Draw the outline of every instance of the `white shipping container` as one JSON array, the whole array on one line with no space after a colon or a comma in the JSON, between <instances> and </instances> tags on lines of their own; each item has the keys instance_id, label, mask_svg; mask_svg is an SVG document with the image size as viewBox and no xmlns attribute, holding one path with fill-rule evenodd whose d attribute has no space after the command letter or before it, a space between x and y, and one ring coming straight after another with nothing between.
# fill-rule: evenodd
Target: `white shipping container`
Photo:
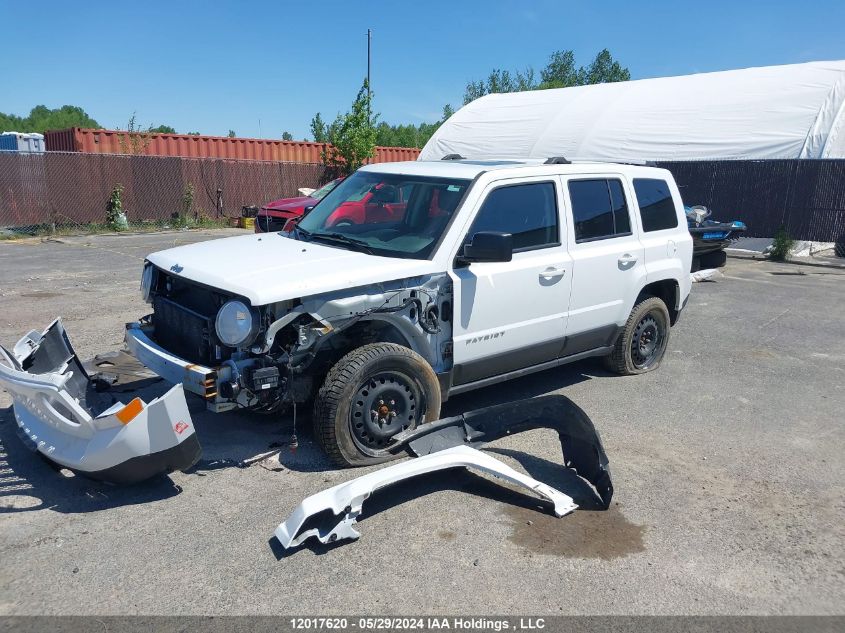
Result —
<instances>
[{"instance_id":1,"label":"white shipping container","mask_svg":"<svg viewBox=\"0 0 845 633\"><path fill-rule=\"evenodd\" d=\"M44 135L39 133L29 133L5 132L0 135L0 150L25 152L32 153L43 153L45 150Z\"/></svg>"}]
</instances>

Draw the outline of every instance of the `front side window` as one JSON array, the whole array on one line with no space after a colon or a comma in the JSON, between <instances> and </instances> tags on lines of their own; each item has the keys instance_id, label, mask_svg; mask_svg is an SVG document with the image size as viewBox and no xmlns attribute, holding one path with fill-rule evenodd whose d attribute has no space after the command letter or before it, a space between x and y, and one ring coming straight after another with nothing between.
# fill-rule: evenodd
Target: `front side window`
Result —
<instances>
[{"instance_id":1,"label":"front side window","mask_svg":"<svg viewBox=\"0 0 845 633\"><path fill-rule=\"evenodd\" d=\"M678 224L678 218L674 202L668 185L663 179L637 179L632 180L640 211L644 232L648 232L676 228Z\"/></svg>"},{"instance_id":2,"label":"front side window","mask_svg":"<svg viewBox=\"0 0 845 633\"><path fill-rule=\"evenodd\" d=\"M469 180L404 175L369 171L358 171L342 181L321 200L298 224L295 236L329 246L393 257L417 259L429 259L470 184Z\"/></svg>"},{"instance_id":3,"label":"front side window","mask_svg":"<svg viewBox=\"0 0 845 633\"><path fill-rule=\"evenodd\" d=\"M471 241L472 237L475 233L486 231L509 233L513 236L514 251L527 250L559 244L558 212L554 184L549 182L540 182L500 187L492 191L485 199L467 235L467 241Z\"/></svg>"},{"instance_id":4,"label":"front side window","mask_svg":"<svg viewBox=\"0 0 845 633\"><path fill-rule=\"evenodd\" d=\"M572 209L576 242L604 239L631 234L630 217L622 183L617 179L570 180L568 186Z\"/></svg>"}]
</instances>

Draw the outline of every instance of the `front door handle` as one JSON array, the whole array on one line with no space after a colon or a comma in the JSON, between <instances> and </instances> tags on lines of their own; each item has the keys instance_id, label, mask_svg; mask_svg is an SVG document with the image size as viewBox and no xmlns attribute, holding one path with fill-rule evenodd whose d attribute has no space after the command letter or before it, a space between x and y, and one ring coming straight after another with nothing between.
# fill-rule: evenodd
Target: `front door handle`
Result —
<instances>
[{"instance_id":1,"label":"front door handle","mask_svg":"<svg viewBox=\"0 0 845 633\"><path fill-rule=\"evenodd\" d=\"M549 267L541 271L539 275L540 279L548 281L552 279L561 277L565 275L566 269L562 267Z\"/></svg>"},{"instance_id":2,"label":"front door handle","mask_svg":"<svg viewBox=\"0 0 845 633\"><path fill-rule=\"evenodd\" d=\"M630 254L627 253L621 256L620 256L618 260L619 264L624 265L630 265L636 263L638 260L638 258Z\"/></svg>"}]
</instances>

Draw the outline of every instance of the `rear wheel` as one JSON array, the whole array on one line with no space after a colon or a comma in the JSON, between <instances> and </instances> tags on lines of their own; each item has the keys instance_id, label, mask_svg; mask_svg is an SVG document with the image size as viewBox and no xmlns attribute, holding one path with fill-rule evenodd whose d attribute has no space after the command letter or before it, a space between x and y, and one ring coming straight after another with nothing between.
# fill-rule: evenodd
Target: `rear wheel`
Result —
<instances>
[{"instance_id":1,"label":"rear wheel","mask_svg":"<svg viewBox=\"0 0 845 633\"><path fill-rule=\"evenodd\" d=\"M608 369L621 375L632 375L645 373L658 367L664 355L669 340L670 316L666 305L661 299L654 297L645 297L635 305L623 330L620 334L611 353L605 358Z\"/></svg>"},{"instance_id":2,"label":"rear wheel","mask_svg":"<svg viewBox=\"0 0 845 633\"><path fill-rule=\"evenodd\" d=\"M394 458L387 449L397 433L437 419L440 412L441 396L437 377L428 362L412 350L393 343L374 343L355 349L337 362L328 373L315 402L314 416L315 436L334 463L343 466L358 466L382 462Z\"/></svg>"}]
</instances>

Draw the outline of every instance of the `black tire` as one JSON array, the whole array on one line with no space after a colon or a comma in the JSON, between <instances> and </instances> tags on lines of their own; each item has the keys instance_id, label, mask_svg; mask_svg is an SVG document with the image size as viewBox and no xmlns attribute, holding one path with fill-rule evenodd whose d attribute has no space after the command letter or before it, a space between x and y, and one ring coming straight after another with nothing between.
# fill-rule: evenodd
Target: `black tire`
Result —
<instances>
[{"instance_id":1,"label":"black tire","mask_svg":"<svg viewBox=\"0 0 845 633\"><path fill-rule=\"evenodd\" d=\"M332 462L340 466L361 466L388 461L395 457L386 450L391 436L405 429L438 419L440 414L441 396L438 379L429 363L417 353L405 347L391 343L373 343L357 348L340 359L329 371L315 401L314 420L315 435Z\"/></svg>"},{"instance_id":2,"label":"black tire","mask_svg":"<svg viewBox=\"0 0 845 633\"><path fill-rule=\"evenodd\" d=\"M660 298L648 296L639 301L634 307L623 330L615 342L613 351L605 359L605 364L610 371L622 375L635 375L652 371L658 367L663 357L669 340L670 318L667 306Z\"/></svg>"}]
</instances>

